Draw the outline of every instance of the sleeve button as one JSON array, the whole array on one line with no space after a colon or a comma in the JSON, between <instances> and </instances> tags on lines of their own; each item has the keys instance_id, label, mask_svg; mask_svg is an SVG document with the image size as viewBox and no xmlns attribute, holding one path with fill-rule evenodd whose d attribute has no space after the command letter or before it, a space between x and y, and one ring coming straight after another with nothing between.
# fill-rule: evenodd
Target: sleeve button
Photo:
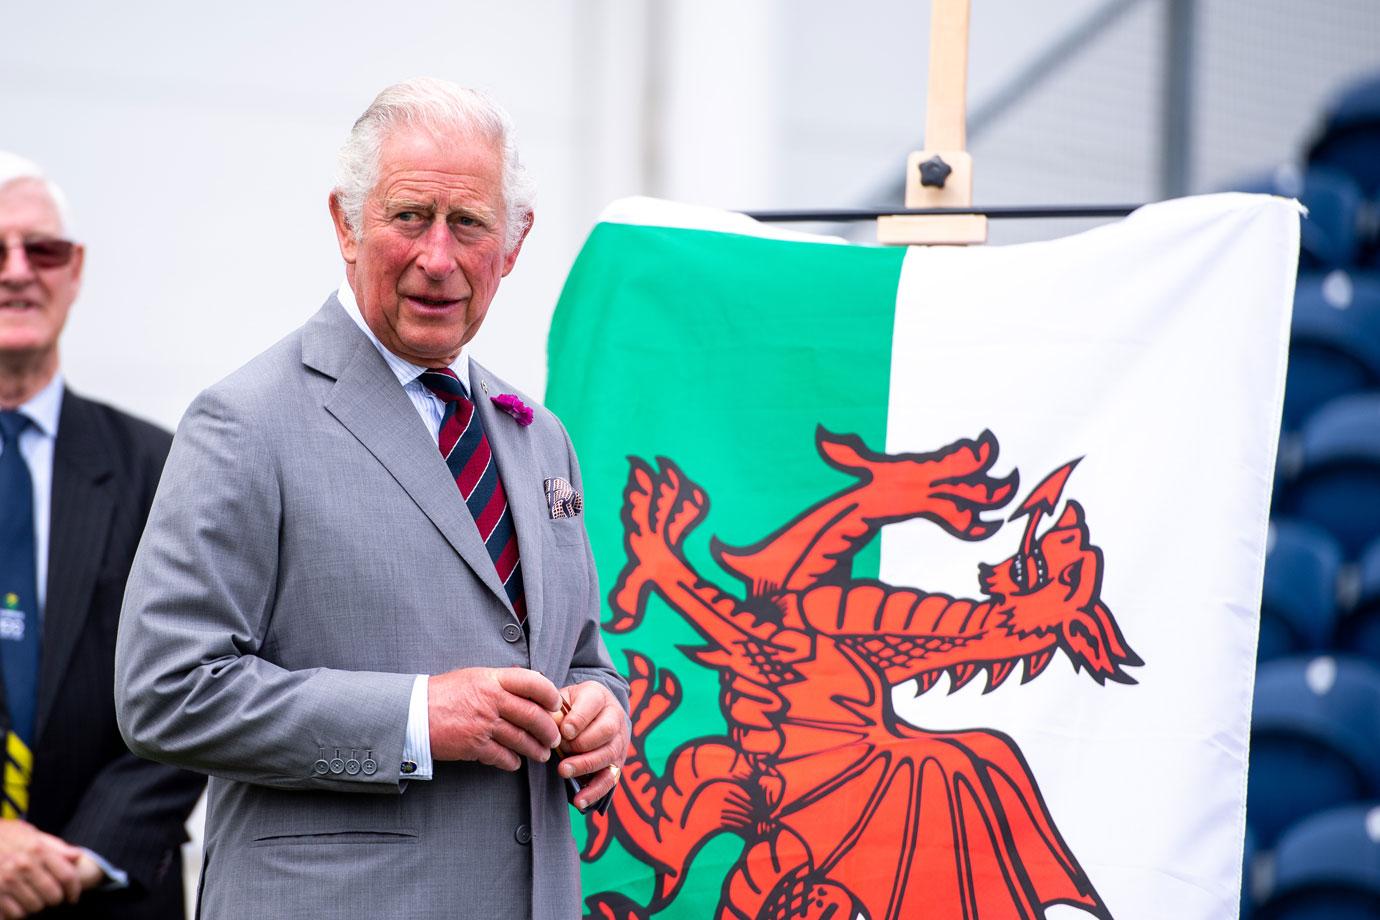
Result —
<instances>
[{"instance_id":1,"label":"sleeve button","mask_svg":"<svg viewBox=\"0 0 1380 920\"><path fill-rule=\"evenodd\" d=\"M319 759L314 763L313 768L314 772L319 775L326 775L329 771L329 765L327 761L323 759Z\"/></svg>"}]
</instances>

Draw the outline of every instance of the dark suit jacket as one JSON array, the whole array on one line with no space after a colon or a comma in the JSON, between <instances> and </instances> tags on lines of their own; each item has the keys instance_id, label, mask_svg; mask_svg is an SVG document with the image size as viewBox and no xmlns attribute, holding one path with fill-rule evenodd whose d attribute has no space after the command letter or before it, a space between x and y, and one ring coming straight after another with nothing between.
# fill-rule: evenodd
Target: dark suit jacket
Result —
<instances>
[{"instance_id":1,"label":"dark suit jacket","mask_svg":"<svg viewBox=\"0 0 1380 920\"><path fill-rule=\"evenodd\" d=\"M166 431L68 391L64 393L54 454L47 593L44 612L29 819L38 828L98 854L130 875L131 889L117 892L88 891L77 906L43 912L43 918L180 918L185 915L180 847L186 838L183 825L204 785L204 777L136 758L125 745L117 728L113 703L113 660L117 626L125 584L172 438Z\"/></svg>"}]
</instances>

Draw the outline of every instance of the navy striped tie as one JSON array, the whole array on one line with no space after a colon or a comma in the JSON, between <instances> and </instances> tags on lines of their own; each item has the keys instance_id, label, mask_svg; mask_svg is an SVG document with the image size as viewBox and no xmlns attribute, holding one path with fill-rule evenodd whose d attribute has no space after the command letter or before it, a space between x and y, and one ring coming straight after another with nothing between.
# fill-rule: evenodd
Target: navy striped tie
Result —
<instances>
[{"instance_id":1,"label":"navy striped tie","mask_svg":"<svg viewBox=\"0 0 1380 920\"><path fill-rule=\"evenodd\" d=\"M525 620L525 600L516 533L502 484L480 417L461 382L452 370L443 368L425 371L418 379L445 404L438 440L440 450L477 527L518 619Z\"/></svg>"},{"instance_id":2,"label":"navy striped tie","mask_svg":"<svg viewBox=\"0 0 1380 920\"><path fill-rule=\"evenodd\" d=\"M32 476L18 446L21 432L29 425L29 418L15 411L0 411L0 662L9 718L8 730L3 737L3 794L0 798L0 818L23 818L28 809L28 788L31 774L39 653L39 628Z\"/></svg>"}]
</instances>

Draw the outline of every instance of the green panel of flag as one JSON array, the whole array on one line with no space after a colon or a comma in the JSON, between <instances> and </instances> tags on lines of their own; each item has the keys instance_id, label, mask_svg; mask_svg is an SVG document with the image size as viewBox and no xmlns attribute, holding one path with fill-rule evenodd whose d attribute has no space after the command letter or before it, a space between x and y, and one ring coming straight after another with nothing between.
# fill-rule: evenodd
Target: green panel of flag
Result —
<instances>
[{"instance_id":1,"label":"green panel of flag","mask_svg":"<svg viewBox=\"0 0 1380 920\"><path fill-rule=\"evenodd\" d=\"M709 513L686 541L686 555L698 571L730 591L742 587L714 563L707 549L711 535L734 547L755 544L808 506L855 481L825 465L815 449L816 428L857 434L878 450L885 444L893 319L903 250L795 242L709 231L601 222L588 239L565 285L550 331L547 403L568 427L582 465L586 519L605 599L625 561L620 511L631 458L669 458L708 494ZM641 625L625 635L605 635L617 666L625 666L624 649L634 649L675 674L684 688L683 703L650 737L646 753L658 772L673 749L688 738L724 733L715 673L688 660L679 647L700 645L700 638L678 614L654 597ZM723 834L699 852L680 895L658 918L701 918L713 911L724 876L743 846L738 838ZM584 868L584 893L615 890L644 905L651 891L651 870L622 851L616 841L602 857ZM876 577L879 557L875 541L855 561L854 577ZM583 821L576 821L577 842L584 841Z\"/></svg>"}]
</instances>

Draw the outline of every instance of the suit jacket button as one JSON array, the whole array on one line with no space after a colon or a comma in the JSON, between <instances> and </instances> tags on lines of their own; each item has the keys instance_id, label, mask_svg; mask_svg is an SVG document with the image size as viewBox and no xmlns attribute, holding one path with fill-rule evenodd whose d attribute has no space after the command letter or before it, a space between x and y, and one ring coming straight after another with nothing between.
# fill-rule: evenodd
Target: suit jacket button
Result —
<instances>
[{"instance_id":1,"label":"suit jacket button","mask_svg":"<svg viewBox=\"0 0 1380 920\"><path fill-rule=\"evenodd\" d=\"M327 761L323 759L319 759L314 763L313 768L314 772L319 775L326 775L329 771L329 765Z\"/></svg>"},{"instance_id":2,"label":"suit jacket button","mask_svg":"<svg viewBox=\"0 0 1380 920\"><path fill-rule=\"evenodd\" d=\"M502 635L506 642L513 643L518 642L522 635L522 628L515 623L510 622L503 626Z\"/></svg>"},{"instance_id":3,"label":"suit jacket button","mask_svg":"<svg viewBox=\"0 0 1380 920\"><path fill-rule=\"evenodd\" d=\"M330 761L330 770L332 774L340 774L344 772L344 761L340 758L335 758Z\"/></svg>"},{"instance_id":4,"label":"suit jacket button","mask_svg":"<svg viewBox=\"0 0 1380 920\"><path fill-rule=\"evenodd\" d=\"M361 771L361 762L355 759L350 759L345 762L344 768L347 775L355 776Z\"/></svg>"},{"instance_id":5,"label":"suit jacket button","mask_svg":"<svg viewBox=\"0 0 1380 920\"><path fill-rule=\"evenodd\" d=\"M517 827L514 834L516 841L521 845L525 846L530 844L532 836L529 825L522 824Z\"/></svg>"},{"instance_id":6,"label":"suit jacket button","mask_svg":"<svg viewBox=\"0 0 1380 920\"><path fill-rule=\"evenodd\" d=\"M375 774L377 770L377 764L375 760L371 759L365 759L361 765L361 772L367 776L371 776Z\"/></svg>"}]
</instances>

